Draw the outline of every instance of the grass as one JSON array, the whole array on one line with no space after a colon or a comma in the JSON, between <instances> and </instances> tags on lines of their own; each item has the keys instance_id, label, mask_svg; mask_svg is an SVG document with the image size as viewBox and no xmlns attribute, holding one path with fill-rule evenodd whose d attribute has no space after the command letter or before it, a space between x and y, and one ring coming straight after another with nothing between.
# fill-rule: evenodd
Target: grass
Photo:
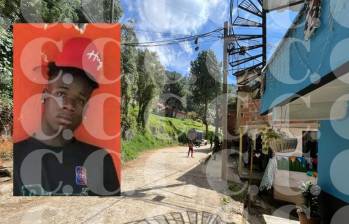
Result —
<instances>
[{"instance_id":1,"label":"grass","mask_svg":"<svg viewBox=\"0 0 349 224\"><path fill-rule=\"evenodd\" d=\"M199 122L188 119L183 119L169 118L151 114L148 121L148 124L144 133L138 132L131 140L127 141L122 141L122 158L123 162L129 161L137 158L141 152L160 148L170 146L176 145L183 144L188 131L193 128L197 130L205 132L205 125ZM209 127L209 131L213 131L213 127Z\"/></svg>"},{"instance_id":2,"label":"grass","mask_svg":"<svg viewBox=\"0 0 349 224\"><path fill-rule=\"evenodd\" d=\"M136 159L139 155L142 152L168 146L174 145L177 144L172 141L157 138L157 137L152 135L148 132L144 132L146 133L138 133L129 141L122 141L122 161L124 162Z\"/></svg>"},{"instance_id":3,"label":"grass","mask_svg":"<svg viewBox=\"0 0 349 224\"><path fill-rule=\"evenodd\" d=\"M199 122L188 119L184 119L184 120L173 118L163 117L156 115L152 114L149 119L148 125L147 129L153 134L157 135L162 135L166 136L170 138L177 137L184 133L186 134L190 129L195 128L196 130L205 131L205 127L204 124Z\"/></svg>"}]
</instances>

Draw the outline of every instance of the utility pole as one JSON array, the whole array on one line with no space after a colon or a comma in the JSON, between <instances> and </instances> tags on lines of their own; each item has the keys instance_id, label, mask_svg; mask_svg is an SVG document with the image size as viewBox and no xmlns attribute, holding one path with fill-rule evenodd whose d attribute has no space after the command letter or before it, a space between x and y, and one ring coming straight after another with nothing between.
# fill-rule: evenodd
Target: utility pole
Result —
<instances>
[{"instance_id":1,"label":"utility pole","mask_svg":"<svg viewBox=\"0 0 349 224\"><path fill-rule=\"evenodd\" d=\"M222 108L222 126L223 134L222 155L222 165L221 176L223 180L227 180L228 173L227 175L228 168L227 166L228 164L228 152L229 154L227 147L228 136L227 123L227 112L228 108L227 107L228 101L227 97L228 91L227 84L228 86L228 53L227 49L228 49L229 26L228 22L224 22L224 34L223 55L223 87Z\"/></svg>"}]
</instances>

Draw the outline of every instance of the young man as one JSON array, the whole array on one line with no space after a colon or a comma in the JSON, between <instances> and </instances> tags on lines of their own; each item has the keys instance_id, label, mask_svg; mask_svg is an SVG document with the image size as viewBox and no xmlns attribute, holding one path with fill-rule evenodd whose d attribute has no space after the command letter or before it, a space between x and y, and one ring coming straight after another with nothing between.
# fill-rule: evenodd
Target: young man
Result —
<instances>
[{"instance_id":1,"label":"young man","mask_svg":"<svg viewBox=\"0 0 349 224\"><path fill-rule=\"evenodd\" d=\"M14 185L13 192L14 196L37 195L94 195L103 196L120 195L120 186L111 155L107 151L75 139L73 133L82 122L87 103L92 93L99 86L94 77L98 76L102 65L102 61L97 50L90 39L82 38L69 39L64 45L62 52L56 57L55 61L48 64L48 83L42 94L43 112L42 116L41 129L25 140L14 144Z\"/></svg>"}]
</instances>

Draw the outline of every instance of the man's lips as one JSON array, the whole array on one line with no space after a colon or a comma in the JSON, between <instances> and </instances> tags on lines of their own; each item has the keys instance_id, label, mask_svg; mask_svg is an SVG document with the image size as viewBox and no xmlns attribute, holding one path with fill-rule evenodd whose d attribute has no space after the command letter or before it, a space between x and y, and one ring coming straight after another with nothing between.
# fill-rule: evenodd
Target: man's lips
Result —
<instances>
[{"instance_id":1,"label":"man's lips","mask_svg":"<svg viewBox=\"0 0 349 224\"><path fill-rule=\"evenodd\" d=\"M71 116L64 114L60 114L57 116L59 123L61 123L63 125L68 125L72 124L72 120Z\"/></svg>"}]
</instances>

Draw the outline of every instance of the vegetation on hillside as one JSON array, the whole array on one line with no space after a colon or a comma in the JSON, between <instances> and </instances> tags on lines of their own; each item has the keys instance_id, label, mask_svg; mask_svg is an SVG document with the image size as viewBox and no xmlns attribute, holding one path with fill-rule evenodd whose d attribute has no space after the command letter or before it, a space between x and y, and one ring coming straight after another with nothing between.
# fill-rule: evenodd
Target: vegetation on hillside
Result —
<instances>
[{"instance_id":1,"label":"vegetation on hillside","mask_svg":"<svg viewBox=\"0 0 349 224\"><path fill-rule=\"evenodd\" d=\"M201 122L194 121L190 119L180 119L164 117L152 114L151 114L147 123L148 124L145 131L139 132L134 135L130 140L122 142L122 160L125 162L136 158L141 152L158 148L174 145L183 144L187 143L187 134L189 130L194 128L195 130L203 132L205 131L205 125ZM213 135L214 127L210 126L209 129L209 135L204 138L209 139Z\"/></svg>"}]
</instances>

